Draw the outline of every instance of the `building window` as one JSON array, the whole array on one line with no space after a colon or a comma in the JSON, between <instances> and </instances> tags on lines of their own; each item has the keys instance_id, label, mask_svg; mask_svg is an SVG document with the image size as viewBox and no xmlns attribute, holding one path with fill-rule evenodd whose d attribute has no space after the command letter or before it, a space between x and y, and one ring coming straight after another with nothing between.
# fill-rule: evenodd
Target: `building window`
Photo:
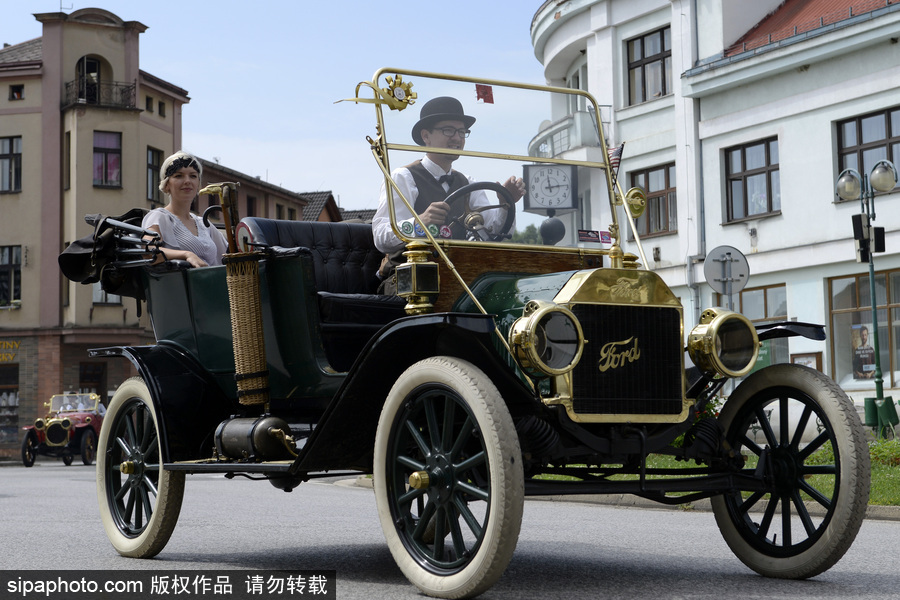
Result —
<instances>
[{"instance_id":1,"label":"building window","mask_svg":"<svg viewBox=\"0 0 900 600\"><path fill-rule=\"evenodd\" d=\"M765 140L758 141L725 150L727 190L727 221L733 221L755 216L779 212L781 208L779 158L777 137Z\"/></svg>"},{"instance_id":2,"label":"building window","mask_svg":"<svg viewBox=\"0 0 900 600\"><path fill-rule=\"evenodd\" d=\"M15 303L21 302L21 280L22 246L0 246L0 306L9 306Z\"/></svg>"},{"instance_id":3,"label":"building window","mask_svg":"<svg viewBox=\"0 0 900 600\"><path fill-rule=\"evenodd\" d=\"M280 220L285 218L284 217L284 206L280 204L276 204L276 214L275 218Z\"/></svg>"},{"instance_id":4,"label":"building window","mask_svg":"<svg viewBox=\"0 0 900 600\"><path fill-rule=\"evenodd\" d=\"M93 186L98 187L121 187L121 132L110 132L94 131L93 167Z\"/></svg>"},{"instance_id":5,"label":"building window","mask_svg":"<svg viewBox=\"0 0 900 600\"><path fill-rule=\"evenodd\" d=\"M153 111L153 107L154 103L152 96L146 96L145 99L145 110L150 113L154 112Z\"/></svg>"},{"instance_id":6,"label":"building window","mask_svg":"<svg viewBox=\"0 0 900 600\"><path fill-rule=\"evenodd\" d=\"M872 305L869 276L865 274L831 279L829 283L831 328L829 334L832 346L833 378L845 389L865 389L874 387L874 342L875 332L872 320ZM900 381L900 270L875 273L875 291L878 314L878 349L880 362L886 387L895 387Z\"/></svg>"},{"instance_id":7,"label":"building window","mask_svg":"<svg viewBox=\"0 0 900 600\"><path fill-rule=\"evenodd\" d=\"M670 27L666 27L626 42L627 47L629 87L629 105L634 105L667 95L672 93L673 82L672 75L671 42Z\"/></svg>"},{"instance_id":8,"label":"building window","mask_svg":"<svg viewBox=\"0 0 900 600\"><path fill-rule=\"evenodd\" d=\"M159 103L158 101L158 112L159 116L164 117L166 116L166 105L164 102L160 101Z\"/></svg>"},{"instance_id":9,"label":"building window","mask_svg":"<svg viewBox=\"0 0 900 600\"><path fill-rule=\"evenodd\" d=\"M160 179L160 170L162 162L162 151L149 147L147 149L147 200L153 203L162 203L162 193L159 189Z\"/></svg>"},{"instance_id":10,"label":"building window","mask_svg":"<svg viewBox=\"0 0 900 600\"><path fill-rule=\"evenodd\" d=\"M21 192L22 154L22 137L7 137L5 138L0 138L0 193Z\"/></svg>"},{"instance_id":11,"label":"building window","mask_svg":"<svg viewBox=\"0 0 900 600\"><path fill-rule=\"evenodd\" d=\"M106 363L88 363L84 362L79 364L79 392L84 393L96 393L101 395L101 398L105 398L107 375ZM100 401L105 404L103 400Z\"/></svg>"},{"instance_id":12,"label":"building window","mask_svg":"<svg viewBox=\"0 0 900 600\"><path fill-rule=\"evenodd\" d=\"M762 324L788 320L786 293L786 288L784 284L771 286L745 289L733 298L734 310L743 314L755 324ZM790 362L788 338L777 338L762 342L757 362L752 370L752 372L773 364ZM717 305L721 307L727 307L727 299L724 295L716 294Z\"/></svg>"},{"instance_id":13,"label":"building window","mask_svg":"<svg viewBox=\"0 0 900 600\"><path fill-rule=\"evenodd\" d=\"M566 79L566 87L570 89L588 91L588 76L587 59L585 55L571 67L571 70ZM584 96L578 95L567 95L568 101L568 114L572 114L588 110L587 100Z\"/></svg>"},{"instance_id":14,"label":"building window","mask_svg":"<svg viewBox=\"0 0 900 600\"><path fill-rule=\"evenodd\" d=\"M63 185L63 190L69 190L71 186L71 131L66 131L64 135L63 151L63 155L62 159L63 163L62 173Z\"/></svg>"},{"instance_id":15,"label":"building window","mask_svg":"<svg viewBox=\"0 0 900 600\"><path fill-rule=\"evenodd\" d=\"M92 286L93 297L92 300L94 305L121 305L121 296L109 293L102 289L100 282L95 282Z\"/></svg>"},{"instance_id":16,"label":"building window","mask_svg":"<svg viewBox=\"0 0 900 600\"><path fill-rule=\"evenodd\" d=\"M14 443L18 442L19 425L18 420L19 394L19 364L0 364L0 444ZM7 341L0 340L0 348L6 353L16 352L7 348L13 344L17 349L20 342L7 340Z\"/></svg>"},{"instance_id":17,"label":"building window","mask_svg":"<svg viewBox=\"0 0 900 600\"><path fill-rule=\"evenodd\" d=\"M22 84L9 85L9 100L11 101L24 100L24 85Z\"/></svg>"},{"instance_id":18,"label":"building window","mask_svg":"<svg viewBox=\"0 0 900 600\"><path fill-rule=\"evenodd\" d=\"M841 170L851 168L867 176L879 160L888 160L896 164L900 157L900 106L882 111L837 122L839 162Z\"/></svg>"},{"instance_id":19,"label":"building window","mask_svg":"<svg viewBox=\"0 0 900 600\"><path fill-rule=\"evenodd\" d=\"M287 219L293 221L297 219L297 210L294 208L290 208L290 206L287 210Z\"/></svg>"},{"instance_id":20,"label":"building window","mask_svg":"<svg viewBox=\"0 0 900 600\"><path fill-rule=\"evenodd\" d=\"M246 216L256 216L256 197L248 196L246 202Z\"/></svg>"},{"instance_id":21,"label":"building window","mask_svg":"<svg viewBox=\"0 0 900 600\"><path fill-rule=\"evenodd\" d=\"M640 187L646 191L647 201L645 212L642 216L635 220L637 232L642 236L650 236L677 232L677 204L675 170L675 163L670 164L630 173L632 185Z\"/></svg>"}]
</instances>

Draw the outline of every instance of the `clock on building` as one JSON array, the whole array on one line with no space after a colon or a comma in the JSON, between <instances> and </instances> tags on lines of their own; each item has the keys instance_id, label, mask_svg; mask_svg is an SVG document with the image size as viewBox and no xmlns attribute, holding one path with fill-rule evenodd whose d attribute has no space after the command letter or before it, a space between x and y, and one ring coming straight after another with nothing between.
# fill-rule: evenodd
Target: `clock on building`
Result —
<instances>
[{"instance_id":1,"label":"clock on building","mask_svg":"<svg viewBox=\"0 0 900 600\"><path fill-rule=\"evenodd\" d=\"M525 211L543 212L551 209L555 211L566 210L572 210L577 208L577 169L574 165L552 164L533 164L524 166L524 177L526 185Z\"/></svg>"}]
</instances>

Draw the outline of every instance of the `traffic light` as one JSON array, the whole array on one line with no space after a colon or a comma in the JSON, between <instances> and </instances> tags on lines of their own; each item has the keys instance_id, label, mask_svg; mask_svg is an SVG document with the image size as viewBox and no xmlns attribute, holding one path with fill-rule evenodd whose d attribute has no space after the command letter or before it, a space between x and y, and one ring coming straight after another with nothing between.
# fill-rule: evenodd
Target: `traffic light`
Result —
<instances>
[{"instance_id":1,"label":"traffic light","mask_svg":"<svg viewBox=\"0 0 900 600\"><path fill-rule=\"evenodd\" d=\"M866 213L852 215L852 219L854 238L857 241L869 239L869 218Z\"/></svg>"},{"instance_id":2,"label":"traffic light","mask_svg":"<svg viewBox=\"0 0 900 600\"><path fill-rule=\"evenodd\" d=\"M885 251L885 232L883 227L871 227L869 217L866 213L852 215L853 232L856 248L856 258L857 262L868 262L871 251L875 253Z\"/></svg>"},{"instance_id":3,"label":"traffic light","mask_svg":"<svg viewBox=\"0 0 900 600\"><path fill-rule=\"evenodd\" d=\"M869 243L869 239L855 239L856 249L856 261L860 263L868 263L870 250Z\"/></svg>"}]
</instances>

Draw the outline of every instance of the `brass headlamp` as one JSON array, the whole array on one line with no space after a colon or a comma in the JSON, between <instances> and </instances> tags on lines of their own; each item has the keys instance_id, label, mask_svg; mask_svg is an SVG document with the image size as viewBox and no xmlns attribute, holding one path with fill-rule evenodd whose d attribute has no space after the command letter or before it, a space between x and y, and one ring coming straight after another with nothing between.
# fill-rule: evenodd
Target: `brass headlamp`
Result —
<instances>
[{"instance_id":1,"label":"brass headlamp","mask_svg":"<svg viewBox=\"0 0 900 600\"><path fill-rule=\"evenodd\" d=\"M688 351L695 365L708 375L716 374L728 377L740 377L749 373L756 362L759 350L759 340L754 326L744 315L719 308L709 308L702 312L699 324L692 330L688 338Z\"/></svg>"}]
</instances>

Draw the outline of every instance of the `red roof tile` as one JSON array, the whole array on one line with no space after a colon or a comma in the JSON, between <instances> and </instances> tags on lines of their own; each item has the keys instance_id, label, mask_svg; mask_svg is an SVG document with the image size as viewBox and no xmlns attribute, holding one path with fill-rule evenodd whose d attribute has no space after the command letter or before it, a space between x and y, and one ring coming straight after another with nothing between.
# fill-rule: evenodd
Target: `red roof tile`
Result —
<instances>
[{"instance_id":1,"label":"red roof tile","mask_svg":"<svg viewBox=\"0 0 900 600\"><path fill-rule=\"evenodd\" d=\"M893 4L899 4L900 0L786 0L782 5L757 24L725 51L725 56L731 56L776 42L826 26Z\"/></svg>"}]
</instances>

